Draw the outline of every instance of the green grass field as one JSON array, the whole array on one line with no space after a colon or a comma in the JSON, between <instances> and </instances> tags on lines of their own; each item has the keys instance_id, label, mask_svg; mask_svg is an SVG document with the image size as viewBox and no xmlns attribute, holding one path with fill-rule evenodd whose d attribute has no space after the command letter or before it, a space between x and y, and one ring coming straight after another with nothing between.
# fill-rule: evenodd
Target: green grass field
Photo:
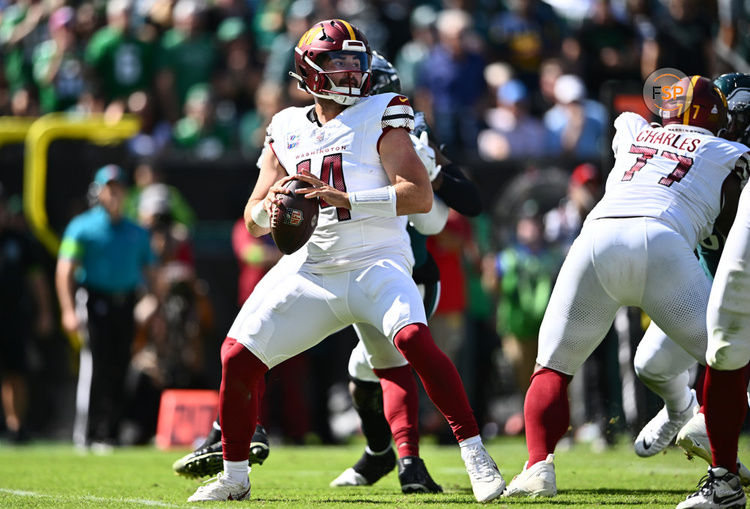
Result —
<instances>
[{"instance_id":1,"label":"green grass field","mask_svg":"<svg viewBox=\"0 0 750 509\"><path fill-rule=\"evenodd\" d=\"M185 501L194 491L198 483L172 474L171 465L184 451L160 451L150 447L120 449L107 456L76 452L70 445L36 443L25 447L11 447L0 444L0 508L76 508L195 507ZM292 508L308 507L349 508L476 507L457 446L423 446L422 454L432 475L445 488L445 493L437 495L402 495L395 471L372 487L335 489L327 487L330 480L360 457L362 444L335 447L300 447L272 446L271 455L264 465L255 467L251 475L252 500L240 504L266 508ZM556 464L559 495L553 499L501 499L492 503L501 507L630 507L635 506L672 508L692 490L707 466L700 460L688 461L678 448L669 448L666 453L647 459L638 458L626 443L601 453L594 453L585 445L578 445L569 450L557 451ZM504 438L490 442L489 447L507 482L520 470L525 459L525 446L520 438ZM750 439L743 437L740 451L750 450ZM213 503L202 507L226 507L226 503Z\"/></svg>"}]
</instances>

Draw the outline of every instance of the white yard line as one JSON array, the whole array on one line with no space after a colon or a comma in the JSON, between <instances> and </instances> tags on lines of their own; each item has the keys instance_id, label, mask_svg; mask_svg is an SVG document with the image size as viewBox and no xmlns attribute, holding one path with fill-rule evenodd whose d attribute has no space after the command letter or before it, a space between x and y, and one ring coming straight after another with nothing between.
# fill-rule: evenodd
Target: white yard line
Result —
<instances>
[{"instance_id":1,"label":"white yard line","mask_svg":"<svg viewBox=\"0 0 750 509\"><path fill-rule=\"evenodd\" d=\"M156 500L140 499L117 498L90 496L82 496L78 497L74 496L54 495L29 491L0 488L0 493L6 493L14 496L36 498L45 498L53 500L68 501L82 500L100 503L124 503L142 506L147 506L173 508L187 507L184 506L161 502Z\"/></svg>"}]
</instances>

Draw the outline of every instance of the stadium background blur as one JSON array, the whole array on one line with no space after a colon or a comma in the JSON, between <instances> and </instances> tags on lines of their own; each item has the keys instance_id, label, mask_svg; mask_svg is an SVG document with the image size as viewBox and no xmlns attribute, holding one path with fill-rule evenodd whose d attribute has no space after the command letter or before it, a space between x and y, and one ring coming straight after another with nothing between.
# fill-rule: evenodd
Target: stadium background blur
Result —
<instances>
[{"instance_id":1,"label":"stadium background blur","mask_svg":"<svg viewBox=\"0 0 750 509\"><path fill-rule=\"evenodd\" d=\"M294 44L314 20L342 17L363 29L372 47L394 63L415 109L424 112L435 137L478 184L485 213L475 221L455 216L430 246L442 270L443 294L433 331L457 364L485 435L521 432L523 424L519 414L535 348L535 332L556 271L585 214L597 198L612 159L609 144L614 116L628 109L650 117L642 98L643 80L661 66L709 76L750 69L750 11L743 0L430 0L228 0L0 1L0 116L32 118L63 111L77 119L100 115L111 123L130 113L141 120L140 132L123 143L104 145L62 137L49 145L46 208L51 229L59 235L69 219L86 207L87 189L95 170L108 162L122 165L131 177L130 214L151 229L162 262L156 302L144 301L130 378L129 409L122 431L122 443L145 443L153 436L159 392L166 388L217 388L220 375L218 347L249 284L277 259L271 242L240 239L243 231L232 233L258 172L255 165L271 115L287 106L312 104L288 76ZM346 390L346 361L356 338L347 330L270 373L264 415L271 436L293 443L343 441L358 427ZM603 447L619 433L635 433L659 408L632 373L632 356L645 320L634 310L623 310L613 330L573 383L573 437ZM59 331L47 336L30 335L27 342L29 394L25 428L31 438L71 439L78 345ZM29 228L21 206L25 152L23 142L0 142L0 176L16 228ZM428 413L422 419L423 432L444 439L447 427ZM51 288L55 253L39 245Z\"/></svg>"}]
</instances>

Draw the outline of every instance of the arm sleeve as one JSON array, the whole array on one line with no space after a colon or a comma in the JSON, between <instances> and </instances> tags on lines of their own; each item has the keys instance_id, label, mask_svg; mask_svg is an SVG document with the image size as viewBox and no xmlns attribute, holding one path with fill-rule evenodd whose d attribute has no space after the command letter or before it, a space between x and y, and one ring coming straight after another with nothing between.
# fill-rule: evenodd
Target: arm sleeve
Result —
<instances>
[{"instance_id":1,"label":"arm sleeve","mask_svg":"<svg viewBox=\"0 0 750 509\"><path fill-rule=\"evenodd\" d=\"M479 198L479 191L475 184L466 177L460 168L456 164L444 165L441 171L443 178L443 183L435 193L440 198L451 208L463 215L474 217L478 216L482 211L482 206Z\"/></svg>"},{"instance_id":2,"label":"arm sleeve","mask_svg":"<svg viewBox=\"0 0 750 509\"><path fill-rule=\"evenodd\" d=\"M430 212L422 214L414 214L409 216L409 220L413 227L420 233L427 236L437 234L443 229L447 221L450 209L441 199L436 197L433 201L433 205Z\"/></svg>"}]
</instances>

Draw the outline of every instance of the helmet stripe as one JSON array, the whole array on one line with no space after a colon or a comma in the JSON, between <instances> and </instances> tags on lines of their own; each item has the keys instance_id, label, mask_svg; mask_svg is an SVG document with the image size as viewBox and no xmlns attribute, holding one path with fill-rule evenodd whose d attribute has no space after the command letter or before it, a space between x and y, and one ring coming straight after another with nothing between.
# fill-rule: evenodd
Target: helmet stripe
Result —
<instances>
[{"instance_id":1,"label":"helmet stripe","mask_svg":"<svg viewBox=\"0 0 750 509\"><path fill-rule=\"evenodd\" d=\"M345 27L349 33L350 37L350 39L355 40L357 40L356 36L352 27L351 24L346 21L342 19L337 19L337 21L341 22Z\"/></svg>"},{"instance_id":2,"label":"helmet stripe","mask_svg":"<svg viewBox=\"0 0 750 509\"><path fill-rule=\"evenodd\" d=\"M689 119L691 106L692 102L693 92L697 82L701 76L695 75L691 77L684 105L685 110L683 114L683 125L690 125Z\"/></svg>"}]
</instances>

